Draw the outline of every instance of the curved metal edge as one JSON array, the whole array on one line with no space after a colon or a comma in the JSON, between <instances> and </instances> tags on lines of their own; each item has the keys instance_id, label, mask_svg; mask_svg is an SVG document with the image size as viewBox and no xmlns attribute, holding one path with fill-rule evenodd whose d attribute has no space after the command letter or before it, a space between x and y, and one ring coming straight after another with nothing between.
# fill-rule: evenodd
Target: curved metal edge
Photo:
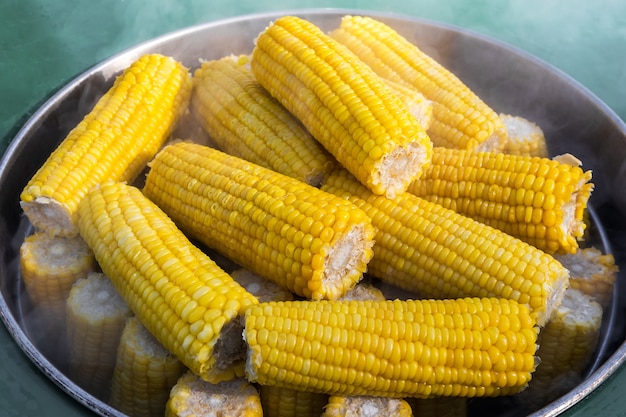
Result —
<instances>
[{"instance_id":1,"label":"curved metal edge","mask_svg":"<svg viewBox=\"0 0 626 417\"><path fill-rule=\"evenodd\" d=\"M0 171L6 168L7 162L19 151L21 139L33 128L40 118L71 92L95 73L99 72L114 76L110 70L105 71L114 61L119 63L112 67L123 67L124 62L128 63L138 55L160 44L198 31L249 20L272 19L288 14L314 16L333 14L339 17L346 14L358 14L417 23L450 29L458 32L510 50L539 65L546 67L577 88L606 114L621 131L626 131L626 123L605 103L592 92L571 76L549 63L511 44L472 30L441 22L389 12L381 12L370 10L331 8L303 8L242 15L218 20L191 26L170 32L128 48L102 61L69 81L41 105L18 131L0 159ZM105 417L124 417L125 415L100 401L81 388L60 372L46 359L42 356L18 325L3 297L0 297L0 318L19 347L44 374L65 392L89 409ZM548 417L555 416L569 409L589 395L601 385L621 366L626 362L626 340L602 365L571 392L528 417Z\"/></svg>"}]
</instances>

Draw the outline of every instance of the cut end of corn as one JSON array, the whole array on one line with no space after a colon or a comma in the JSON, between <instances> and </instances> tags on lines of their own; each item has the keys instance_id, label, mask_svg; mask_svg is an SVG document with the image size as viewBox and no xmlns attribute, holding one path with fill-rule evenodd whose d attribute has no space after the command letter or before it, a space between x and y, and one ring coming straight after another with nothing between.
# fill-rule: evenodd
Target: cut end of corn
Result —
<instances>
[{"instance_id":1,"label":"cut end of corn","mask_svg":"<svg viewBox=\"0 0 626 417\"><path fill-rule=\"evenodd\" d=\"M412 408L406 400L399 398L394 398L370 396L330 396L324 412L321 417L343 417L352 416L375 417L393 416L394 417L413 417Z\"/></svg>"},{"instance_id":2,"label":"cut end of corn","mask_svg":"<svg viewBox=\"0 0 626 417\"><path fill-rule=\"evenodd\" d=\"M508 135L502 152L510 154L541 157L548 158L548 150L545 136L543 130L536 124L522 117L500 113L499 116L506 126Z\"/></svg>"},{"instance_id":3,"label":"cut end of corn","mask_svg":"<svg viewBox=\"0 0 626 417\"><path fill-rule=\"evenodd\" d=\"M38 197L30 198L25 196L35 195L38 194L38 187L30 186L24 190L25 195L24 199L20 203L22 210L32 224L37 226L51 235L55 235L65 237L72 237L78 235L78 230L75 225L74 217L71 211L63 204L51 198L45 197Z\"/></svg>"}]
</instances>

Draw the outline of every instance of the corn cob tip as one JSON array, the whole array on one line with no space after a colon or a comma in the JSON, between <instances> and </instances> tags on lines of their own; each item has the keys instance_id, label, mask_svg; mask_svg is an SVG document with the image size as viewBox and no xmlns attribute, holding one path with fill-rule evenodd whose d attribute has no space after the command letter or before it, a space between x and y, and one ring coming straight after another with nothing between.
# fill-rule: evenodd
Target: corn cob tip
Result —
<instances>
[{"instance_id":1,"label":"corn cob tip","mask_svg":"<svg viewBox=\"0 0 626 417\"><path fill-rule=\"evenodd\" d=\"M31 223L35 225L39 229L45 231L50 234L65 237L73 237L78 235L78 230L70 210L63 204L51 198L39 196L33 199L24 199L20 201L20 205L24 213ZM36 187L28 187L22 195L28 195L38 193L33 189Z\"/></svg>"}]
</instances>

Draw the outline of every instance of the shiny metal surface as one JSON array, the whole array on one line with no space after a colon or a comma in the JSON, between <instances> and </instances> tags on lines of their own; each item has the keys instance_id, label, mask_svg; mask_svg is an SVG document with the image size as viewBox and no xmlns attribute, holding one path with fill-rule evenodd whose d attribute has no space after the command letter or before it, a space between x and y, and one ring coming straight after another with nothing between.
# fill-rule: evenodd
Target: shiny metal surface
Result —
<instances>
[{"instance_id":1,"label":"shiny metal surface","mask_svg":"<svg viewBox=\"0 0 626 417\"><path fill-rule=\"evenodd\" d=\"M425 50L454 72L494 108L502 112L520 115L538 123L548 138L551 155L571 152L584 162L585 168L593 170L596 187L591 200L592 216L595 225L594 242L613 252L621 268L625 258L626 200L624 191L626 176L626 126L609 108L573 79L539 60L505 44L458 28L418 19L388 14L374 14ZM0 164L0 230L6 238L0 245L0 316L20 347L36 366L62 389L92 410L104 416L122 415L74 384L64 373L64 366L51 344L36 336L40 333L19 274L17 252L23 239L31 230L21 213L18 202L20 190L57 144L108 87L115 76L142 53L158 52L176 57L192 68L198 67L198 58L210 59L233 53L248 53L252 49L254 38L272 19L287 12L259 14L215 22L179 31L140 45L107 60L81 75L57 92L28 120L7 149ZM571 407L599 386L626 361L626 324L620 314L626 303L625 289L618 284L612 307L606 313L602 340L588 376L578 387L558 400L530 414L534 416L555 416ZM301 10L296 13L326 29L334 28L344 14L372 14L351 10ZM483 415L520 415L520 411L486 404Z\"/></svg>"}]
</instances>

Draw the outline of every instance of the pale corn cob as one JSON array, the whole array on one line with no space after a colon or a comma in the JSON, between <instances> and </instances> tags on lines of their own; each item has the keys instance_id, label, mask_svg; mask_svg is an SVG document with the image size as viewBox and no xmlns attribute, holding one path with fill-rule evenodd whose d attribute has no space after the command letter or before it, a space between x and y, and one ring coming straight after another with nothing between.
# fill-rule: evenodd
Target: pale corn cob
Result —
<instances>
[{"instance_id":1,"label":"pale corn cob","mask_svg":"<svg viewBox=\"0 0 626 417\"><path fill-rule=\"evenodd\" d=\"M558 254L554 257L565 266L570 272L570 287L578 290L590 296L604 308L608 307L612 300L616 278L619 268L615 261L613 254L605 253L594 247L581 248L573 254Z\"/></svg>"},{"instance_id":2,"label":"pale corn cob","mask_svg":"<svg viewBox=\"0 0 626 417\"><path fill-rule=\"evenodd\" d=\"M399 398L380 397L370 396L330 396L328 403L325 408L322 417L391 417L412 417L413 415L411 407L406 400Z\"/></svg>"},{"instance_id":3,"label":"pale corn cob","mask_svg":"<svg viewBox=\"0 0 626 417\"><path fill-rule=\"evenodd\" d=\"M407 398L407 401L411 406L413 413L416 417L466 417L468 414L468 399L461 397L439 397L437 398L429 398L425 399L415 398Z\"/></svg>"},{"instance_id":4,"label":"pale corn cob","mask_svg":"<svg viewBox=\"0 0 626 417\"><path fill-rule=\"evenodd\" d=\"M288 301L294 299L294 293L270 280L262 277L245 268L241 268L230 272L231 277L245 289L256 297L260 302L269 301Z\"/></svg>"},{"instance_id":5,"label":"pale corn cob","mask_svg":"<svg viewBox=\"0 0 626 417\"><path fill-rule=\"evenodd\" d=\"M584 171L574 159L565 157L556 160L504 154L497 152L475 152L435 147L431 164L422 177L409 186L408 192L490 225L527 242L549 253L573 253L578 248L586 227L584 220L588 202L594 186L591 171Z\"/></svg>"},{"instance_id":6,"label":"pale corn cob","mask_svg":"<svg viewBox=\"0 0 626 417\"><path fill-rule=\"evenodd\" d=\"M22 210L36 228L55 235L72 236L78 233L76 226L76 213L79 202L91 187L106 180L123 181L133 181L166 140L179 117L186 109L192 88L191 76L185 67L172 58L156 54L142 56L130 65L115 81L113 85L76 127L71 131L30 180L20 195Z\"/></svg>"},{"instance_id":7,"label":"pale corn cob","mask_svg":"<svg viewBox=\"0 0 626 417\"><path fill-rule=\"evenodd\" d=\"M382 301L386 299L382 291L378 288L370 284L362 282L359 282L353 289L348 292L342 297L339 299L344 301L355 300L367 300Z\"/></svg>"},{"instance_id":8,"label":"pale corn cob","mask_svg":"<svg viewBox=\"0 0 626 417\"><path fill-rule=\"evenodd\" d=\"M544 324L558 305L568 284L569 272L551 256L536 248L499 230L409 193L404 194L392 200L373 194L352 177L346 170L337 170L327 178L322 189L348 199L367 213L376 229L374 255L368 266L368 273L384 281L429 298L450 298L471 296L484 297L492 296L512 299L529 306L533 316L540 326Z\"/></svg>"},{"instance_id":9,"label":"pale corn cob","mask_svg":"<svg viewBox=\"0 0 626 417\"><path fill-rule=\"evenodd\" d=\"M116 362L112 380L109 404L130 417L151 417L163 414L172 389L186 369L181 361L164 348L140 322L135 316L126 321L117 351Z\"/></svg>"},{"instance_id":10,"label":"pale corn cob","mask_svg":"<svg viewBox=\"0 0 626 417\"><path fill-rule=\"evenodd\" d=\"M229 56L216 60L204 61L194 74L194 89L190 106L193 113L221 150L315 186L320 184L324 176L336 162L301 124L298 120L262 87L249 69L248 55L241 56Z\"/></svg>"},{"instance_id":11,"label":"pale corn cob","mask_svg":"<svg viewBox=\"0 0 626 417\"><path fill-rule=\"evenodd\" d=\"M542 130L538 125L523 117L500 113L499 116L505 125L507 130L507 138L502 152L510 154L547 158L549 156L546 139Z\"/></svg>"},{"instance_id":12,"label":"pale corn cob","mask_svg":"<svg viewBox=\"0 0 626 417\"><path fill-rule=\"evenodd\" d=\"M431 101L425 98L423 94L405 84L395 81L384 79L385 84L405 103L411 113L417 120L424 130L428 130L432 122L433 114L433 106Z\"/></svg>"},{"instance_id":13,"label":"pale corn cob","mask_svg":"<svg viewBox=\"0 0 626 417\"><path fill-rule=\"evenodd\" d=\"M566 292L563 301L552 318L540 332L537 341L539 347L537 352L540 362L527 389L518 395L518 399L523 403L532 408L540 407L554 400L567 392L582 380L582 374L597 346L603 314L601 306L590 297L576 289L570 288Z\"/></svg>"},{"instance_id":14,"label":"pale corn cob","mask_svg":"<svg viewBox=\"0 0 626 417\"><path fill-rule=\"evenodd\" d=\"M172 389L165 410L165 417L181 417L222 416L259 417L263 416L270 417L272 415L264 413L257 389L243 378L238 378L213 384L206 382L191 372L187 372L180 378Z\"/></svg>"},{"instance_id":15,"label":"pale corn cob","mask_svg":"<svg viewBox=\"0 0 626 417\"><path fill-rule=\"evenodd\" d=\"M160 343L194 372L204 379L215 382L243 374L245 347L242 341L240 315L247 306L257 303L256 298L244 289L203 252L192 244L163 211L134 187L123 183L105 183L91 190L80 203L78 224L81 235L92 249L103 271L113 282L115 287L141 322Z\"/></svg>"},{"instance_id":16,"label":"pale corn cob","mask_svg":"<svg viewBox=\"0 0 626 417\"><path fill-rule=\"evenodd\" d=\"M340 297L360 280L371 257L374 231L366 214L352 203L299 181L214 149L191 143L179 142L163 149L153 160L145 182L144 193L172 217L183 230L209 247L218 251L239 265L275 282L300 296L315 299Z\"/></svg>"},{"instance_id":17,"label":"pale corn cob","mask_svg":"<svg viewBox=\"0 0 626 417\"><path fill-rule=\"evenodd\" d=\"M21 275L28 295L34 306L51 319L60 323L64 323L66 301L72 286L78 279L86 277L88 273L97 270L97 265L93 253L80 236L69 238L49 235L41 232L35 232L24 239L19 251Z\"/></svg>"},{"instance_id":18,"label":"pale corn cob","mask_svg":"<svg viewBox=\"0 0 626 417\"><path fill-rule=\"evenodd\" d=\"M433 119L428 131L434 145L463 149L488 150L501 150L506 138L506 128L496 112L491 108L456 76L425 53L415 44L384 23L368 16L343 16L339 27L330 32L330 36L346 46L383 78L403 83L421 92L433 104Z\"/></svg>"},{"instance_id":19,"label":"pale corn cob","mask_svg":"<svg viewBox=\"0 0 626 417\"><path fill-rule=\"evenodd\" d=\"M336 395L370 395L396 398L413 397L450 396L471 397L508 395L516 393L525 388L535 367L537 327L527 307L512 300L498 299L459 298L444 300L345 301L298 301L261 303L245 310L244 336L248 346L246 376L251 382Z\"/></svg>"},{"instance_id":20,"label":"pale corn cob","mask_svg":"<svg viewBox=\"0 0 626 417\"><path fill-rule=\"evenodd\" d=\"M284 16L272 22L256 39L251 61L252 71L263 87L297 117L311 133L340 163L375 193L392 197L405 191L408 183L420 176L431 157L432 143L424 130L410 113L406 105L390 90L382 79L345 47L325 34L312 23L294 16Z\"/></svg>"},{"instance_id":21,"label":"pale corn cob","mask_svg":"<svg viewBox=\"0 0 626 417\"><path fill-rule=\"evenodd\" d=\"M101 400L107 401L109 396L111 381L115 365L118 345L126 320L132 316L132 311L126 302L122 299L113 286L109 278L102 273L94 272L81 279L72 287L67 302L67 342L68 348L67 355L69 364L68 374L75 383Z\"/></svg>"}]
</instances>

